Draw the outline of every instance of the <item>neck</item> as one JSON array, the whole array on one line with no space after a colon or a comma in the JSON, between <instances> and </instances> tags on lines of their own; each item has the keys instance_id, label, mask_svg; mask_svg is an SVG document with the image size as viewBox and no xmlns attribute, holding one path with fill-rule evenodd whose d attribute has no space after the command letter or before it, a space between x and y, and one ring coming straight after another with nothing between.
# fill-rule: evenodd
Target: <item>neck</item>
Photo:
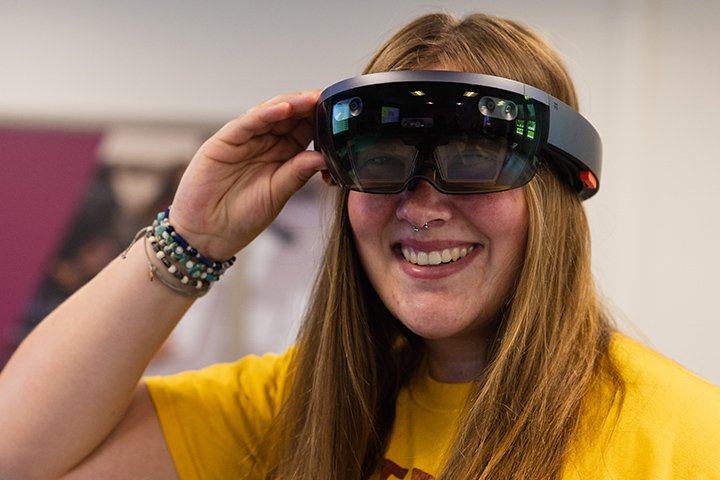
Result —
<instances>
[{"instance_id":1,"label":"neck","mask_svg":"<svg viewBox=\"0 0 720 480\"><path fill-rule=\"evenodd\" d=\"M466 337L441 339L437 340L431 339L425 339L430 377L438 381L446 383L466 383L477 379L486 366L486 356L488 339L485 335L479 338L472 338Z\"/></svg>"}]
</instances>

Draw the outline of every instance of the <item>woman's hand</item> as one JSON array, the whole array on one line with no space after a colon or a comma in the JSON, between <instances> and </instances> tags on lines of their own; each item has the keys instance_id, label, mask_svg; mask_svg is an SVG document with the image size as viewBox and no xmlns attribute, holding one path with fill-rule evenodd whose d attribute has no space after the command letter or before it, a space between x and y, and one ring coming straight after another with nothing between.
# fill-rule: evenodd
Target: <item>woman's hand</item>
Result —
<instances>
[{"instance_id":1,"label":"woman's hand","mask_svg":"<svg viewBox=\"0 0 720 480\"><path fill-rule=\"evenodd\" d=\"M278 96L259 105L227 124L202 145L192 160L182 178L175 196L170 214L170 222L179 233L205 256L223 261L244 247L273 221L289 198L309 180L313 174L325 166L321 153L305 150L313 135L313 114L319 90Z\"/></svg>"}]
</instances>

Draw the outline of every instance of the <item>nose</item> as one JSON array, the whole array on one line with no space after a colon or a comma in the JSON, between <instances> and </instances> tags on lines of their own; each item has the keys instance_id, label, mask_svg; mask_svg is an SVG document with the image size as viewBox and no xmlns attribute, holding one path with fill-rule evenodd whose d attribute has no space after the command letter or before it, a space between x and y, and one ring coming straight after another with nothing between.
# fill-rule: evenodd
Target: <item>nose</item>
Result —
<instances>
[{"instance_id":1,"label":"nose","mask_svg":"<svg viewBox=\"0 0 720 480\"><path fill-rule=\"evenodd\" d=\"M448 196L436 190L427 180L421 179L416 179L409 185L407 189L400 193L400 200L396 212L396 217L400 220L407 222L412 226L417 226L434 223L438 225L447 221L452 217L452 211Z\"/></svg>"}]
</instances>

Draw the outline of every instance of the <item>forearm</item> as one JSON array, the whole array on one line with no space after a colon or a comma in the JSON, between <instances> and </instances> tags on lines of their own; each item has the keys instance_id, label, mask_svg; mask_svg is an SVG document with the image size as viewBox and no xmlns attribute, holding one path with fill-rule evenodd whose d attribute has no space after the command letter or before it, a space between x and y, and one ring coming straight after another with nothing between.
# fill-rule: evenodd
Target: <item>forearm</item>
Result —
<instances>
[{"instance_id":1,"label":"forearm","mask_svg":"<svg viewBox=\"0 0 720 480\"><path fill-rule=\"evenodd\" d=\"M74 295L43 321L21 346L0 375L0 460L0 474L8 463L41 467L47 472L59 473L79 462L100 444L122 418L140 377L148 363L192 302L189 298L178 295L156 280L151 282L142 240L133 246L125 259L117 258L94 279Z\"/></svg>"},{"instance_id":2,"label":"forearm","mask_svg":"<svg viewBox=\"0 0 720 480\"><path fill-rule=\"evenodd\" d=\"M41 323L19 349L0 375L0 478L36 478L61 476L86 458L121 423L143 370L192 302L172 289L187 293L191 288L207 289L231 261L213 264L203 261L212 258L221 261L244 247L273 221L286 201L326 164L320 153L304 150L312 138L312 119L319 91L281 95L263 103L223 126L194 156L179 185L172 205L172 228L185 239L180 243L167 228L152 229L149 241L159 252L156 274L175 284L170 288L158 280L150 281L143 241L136 243L125 260L117 259ZM121 440L134 447L135 461L146 461L147 453L130 440ZM182 251L185 240L196 248ZM186 261L186 252L195 257Z\"/></svg>"}]
</instances>

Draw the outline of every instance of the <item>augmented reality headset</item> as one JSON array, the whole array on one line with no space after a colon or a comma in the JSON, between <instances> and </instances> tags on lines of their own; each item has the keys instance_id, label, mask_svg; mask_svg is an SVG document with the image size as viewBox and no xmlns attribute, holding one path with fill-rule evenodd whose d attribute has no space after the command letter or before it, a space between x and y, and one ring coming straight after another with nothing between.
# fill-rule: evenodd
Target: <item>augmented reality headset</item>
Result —
<instances>
[{"instance_id":1,"label":"augmented reality headset","mask_svg":"<svg viewBox=\"0 0 720 480\"><path fill-rule=\"evenodd\" d=\"M539 89L513 80L480 74L444 71L395 71L360 76L341 81L324 90L316 107L314 148L324 154L331 177L340 186L361 192L385 194L398 193L424 179L439 191L448 194L477 194L503 191L523 186L532 179L542 161L547 162L557 175L585 200L598 191L601 168L601 141L597 132L587 120L571 107Z\"/></svg>"}]
</instances>

